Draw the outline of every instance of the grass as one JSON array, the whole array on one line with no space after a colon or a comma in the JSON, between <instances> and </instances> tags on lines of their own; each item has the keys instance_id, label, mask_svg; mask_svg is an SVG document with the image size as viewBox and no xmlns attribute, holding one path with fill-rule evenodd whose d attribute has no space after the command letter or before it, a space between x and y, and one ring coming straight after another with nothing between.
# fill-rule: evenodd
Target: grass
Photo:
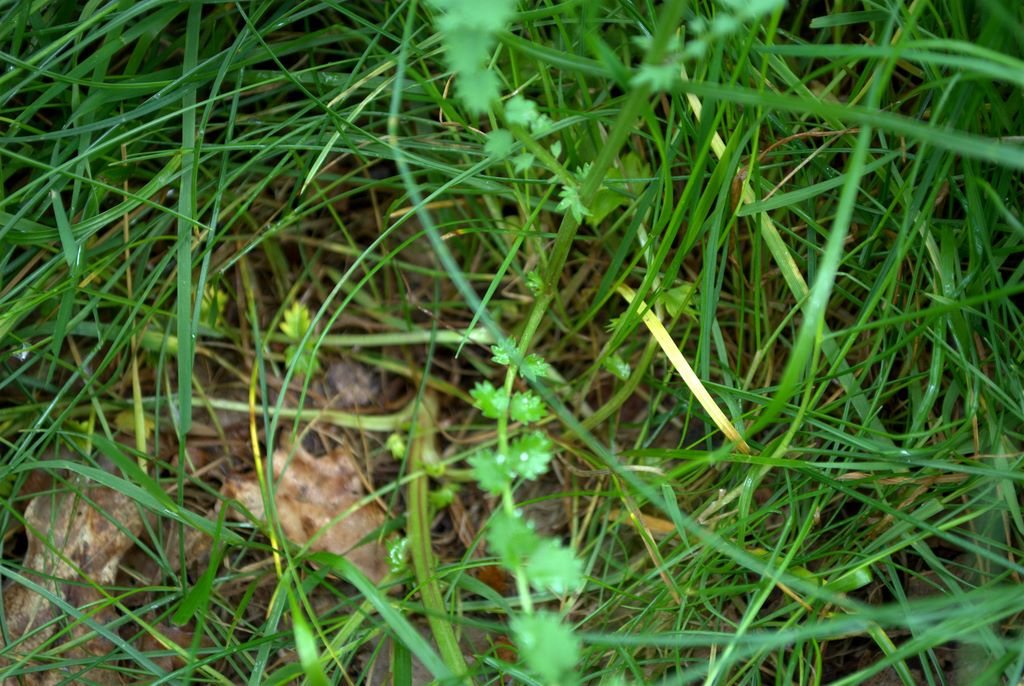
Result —
<instances>
[{"instance_id":1,"label":"grass","mask_svg":"<svg viewBox=\"0 0 1024 686\"><path fill-rule=\"evenodd\" d=\"M450 681L537 683L508 644L507 616L521 611L519 598L485 582L493 558L479 536L495 503L466 479L465 457L498 439L466 395L477 380L502 381L488 346L508 335L552 365L554 375L534 386L555 411L541 426L559 448L553 473L516 491L519 504L583 559L587 584L576 593L533 593L532 604L563 612L581 640L580 683L1018 684L1024 679L1021 491L1024 436L1024 226L1022 222L1024 15L1015 1L797 2L712 40L665 90L631 80L646 57L635 38L649 35L666 55L674 28L729 13L730 3L524 2L492 54L502 93L528 96L553 125L541 135L505 122L507 100L492 115L470 116L456 97L429 5L403 2L184 4L143 0L131 3L0 3L0 418L4 602L0 677L31 683L378 683L418 683L421 666ZM393 530L410 534L416 564L379 589L345 561L283 541L280 526L228 519L220 485L229 473L268 468L273 446L311 432L352 445ZM28 564L29 539L48 541L54 561L80 523L60 519L60 498L100 502L98 484L124 495L135 515L110 521L132 548L106 572L72 558L73 584ZM279 325L295 302L309 307L314 323L305 341L324 370L337 359L358 360L381 384L371 409L324 409L318 384L291 364ZM748 448L726 441L646 326L643 300ZM21 635L13 588L28 589L54 617L47 639ZM511 156L530 151L538 160L525 170L485 150L486 134L502 126L515 135ZM575 182L594 218L582 222L557 208L563 184ZM44 532L25 519L31 501L51 504Z\"/></svg>"}]
</instances>

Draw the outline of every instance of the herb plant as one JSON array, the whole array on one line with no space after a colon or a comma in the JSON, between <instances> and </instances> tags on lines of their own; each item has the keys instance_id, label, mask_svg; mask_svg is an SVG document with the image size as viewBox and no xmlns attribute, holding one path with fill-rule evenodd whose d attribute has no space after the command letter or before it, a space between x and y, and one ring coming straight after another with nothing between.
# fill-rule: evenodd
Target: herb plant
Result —
<instances>
[{"instance_id":1,"label":"herb plant","mask_svg":"<svg viewBox=\"0 0 1024 686\"><path fill-rule=\"evenodd\" d=\"M510 436L509 421L521 423L524 427L541 421L549 412L544 403L532 390L513 391L516 370L524 379L537 380L547 377L549 366L536 354L528 355L517 368L512 362L514 341L507 341L492 347L493 361L510 367L504 386L498 389L489 382L477 383L471 394L475 405L484 416L497 422L497 445L492 449L481 450L468 459L474 477L482 489L500 497L500 504L487 528L486 540L490 551L514 577L523 614L512 617L510 623L519 654L530 669L547 684L568 684L573 682L573 668L579 656L579 643L569 626L555 613L536 610L531 589L560 595L578 590L583 580L582 564L572 549L553 538L541 536L517 508L514 496L515 486L520 479L534 480L546 473L554 455L551 440L539 429L525 429L514 437Z\"/></svg>"}]
</instances>

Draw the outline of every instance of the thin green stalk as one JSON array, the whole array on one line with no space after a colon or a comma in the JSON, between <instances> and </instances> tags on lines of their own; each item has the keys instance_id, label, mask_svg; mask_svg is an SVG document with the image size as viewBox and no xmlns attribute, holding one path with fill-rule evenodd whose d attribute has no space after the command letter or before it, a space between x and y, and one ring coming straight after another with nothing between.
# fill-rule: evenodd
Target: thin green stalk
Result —
<instances>
[{"instance_id":1,"label":"thin green stalk","mask_svg":"<svg viewBox=\"0 0 1024 686\"><path fill-rule=\"evenodd\" d=\"M432 550L430 527L431 517L429 502L429 464L437 463L436 430L435 420L439 410L437 399L431 392L423 394L417 414L416 428L409 451L409 473L415 477L408 483L408 544L420 593L431 629L442 658L447 666L456 674L463 676L464 683L472 683L468 676L468 669L450 622L437 577L437 562Z\"/></svg>"},{"instance_id":2,"label":"thin green stalk","mask_svg":"<svg viewBox=\"0 0 1024 686\"><path fill-rule=\"evenodd\" d=\"M637 120L648 105L650 87L641 82L633 86L608 136L580 187L580 195L583 205L589 207L593 202L610 168L617 158L622 146L633 132ZM525 355L539 326L548 312L552 302L558 293L558 287L562 270L579 227L580 223L570 211L563 216L546 266L543 291L538 295L520 337L519 350L521 355ZM671 39L678 30L680 19L687 3L680 0L674 0L663 6L649 52L644 62L655 65L663 59ZM516 372L511 366L508 373L512 375Z\"/></svg>"}]
</instances>

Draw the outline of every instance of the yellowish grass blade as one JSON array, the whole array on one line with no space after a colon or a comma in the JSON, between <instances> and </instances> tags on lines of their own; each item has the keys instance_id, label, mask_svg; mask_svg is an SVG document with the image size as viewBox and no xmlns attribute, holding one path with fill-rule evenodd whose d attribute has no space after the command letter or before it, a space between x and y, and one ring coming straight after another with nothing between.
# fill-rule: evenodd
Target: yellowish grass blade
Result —
<instances>
[{"instance_id":1,"label":"yellowish grass blade","mask_svg":"<svg viewBox=\"0 0 1024 686\"><path fill-rule=\"evenodd\" d=\"M721 432L744 454L750 454L750 448L728 418L720 409L693 370L655 313L649 308L645 302L641 301L639 307L643 317L643 321L659 344L690 390ZM624 285L620 285L617 290L628 302L632 303L636 292Z\"/></svg>"}]
</instances>

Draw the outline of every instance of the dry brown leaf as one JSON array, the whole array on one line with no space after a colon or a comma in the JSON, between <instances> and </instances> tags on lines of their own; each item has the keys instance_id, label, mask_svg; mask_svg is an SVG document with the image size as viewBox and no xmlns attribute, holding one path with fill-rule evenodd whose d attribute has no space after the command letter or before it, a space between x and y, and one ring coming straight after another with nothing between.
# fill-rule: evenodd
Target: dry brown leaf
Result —
<instances>
[{"instance_id":1,"label":"dry brown leaf","mask_svg":"<svg viewBox=\"0 0 1024 686\"><path fill-rule=\"evenodd\" d=\"M350 455L342 450L335 450L318 460L298 446L290 460L286 450L277 450L273 457L273 469L276 483L275 502L278 518L285 536L295 544L304 545L313 541L309 549L343 555L376 583L387 574L386 552L381 544L375 542L353 549L356 544L383 524L386 518L381 508L372 502L340 518L366 495L357 467ZM257 518L265 519L262 493L255 475L230 475L221 490L226 497L238 500ZM232 512L233 518L242 519L240 513Z\"/></svg>"},{"instance_id":2,"label":"dry brown leaf","mask_svg":"<svg viewBox=\"0 0 1024 686\"><path fill-rule=\"evenodd\" d=\"M186 651L190 649L194 636L192 631L163 623L156 626L160 638L148 632L141 637L139 644L140 650L144 652L167 652L168 643L175 644ZM172 671L183 667L187 664L184 659L177 655L164 656L152 658L154 662L167 671Z\"/></svg>"},{"instance_id":3,"label":"dry brown leaf","mask_svg":"<svg viewBox=\"0 0 1024 686\"><path fill-rule=\"evenodd\" d=\"M110 488L95 486L84 491L91 504L79 493L41 494L32 499L25 511L28 545L22 575L102 625L117 618L110 606L98 610L88 607L106 598L98 588L111 585L114 581L120 561L142 529L142 521L137 507L129 497ZM5 619L11 642L7 658L30 654L66 625L64 621L52 622L55 617L65 617L66 613L30 587L11 581L3 591ZM109 654L113 646L84 623L78 623L55 639L44 652L68 659L82 659ZM78 683L85 680L99 684L121 684L120 674L112 670L93 669L76 674L59 670L32 672L19 678L8 678L3 683L42 686L60 683Z\"/></svg>"}]
</instances>

